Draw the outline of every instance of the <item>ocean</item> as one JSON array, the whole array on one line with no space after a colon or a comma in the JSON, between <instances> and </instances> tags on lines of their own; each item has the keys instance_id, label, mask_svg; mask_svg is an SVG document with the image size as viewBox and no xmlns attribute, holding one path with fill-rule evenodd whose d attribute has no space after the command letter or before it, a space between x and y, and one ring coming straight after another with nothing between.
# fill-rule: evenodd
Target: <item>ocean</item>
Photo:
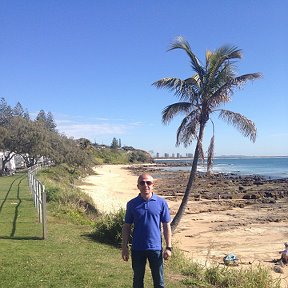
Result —
<instances>
[{"instance_id":1,"label":"ocean","mask_svg":"<svg viewBox=\"0 0 288 288\"><path fill-rule=\"evenodd\" d=\"M274 179L283 178L288 178L288 156L286 157L215 157L213 167L213 172L218 173L231 173L244 176L245 175L255 175L262 176L268 178ZM173 171L189 171L191 168L191 166L181 166L180 162L181 163L191 163L192 166L192 159L183 158L181 159L168 159L154 159L155 163L168 162L166 163L178 162L177 167L168 167L164 170ZM206 170L206 165L198 164L198 171L205 172Z\"/></svg>"}]
</instances>

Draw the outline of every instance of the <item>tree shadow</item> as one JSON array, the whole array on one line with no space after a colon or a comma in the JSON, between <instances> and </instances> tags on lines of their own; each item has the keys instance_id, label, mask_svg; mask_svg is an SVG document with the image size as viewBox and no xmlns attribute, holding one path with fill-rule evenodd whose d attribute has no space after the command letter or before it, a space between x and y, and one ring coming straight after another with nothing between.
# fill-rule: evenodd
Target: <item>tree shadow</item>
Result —
<instances>
[{"instance_id":1,"label":"tree shadow","mask_svg":"<svg viewBox=\"0 0 288 288\"><path fill-rule=\"evenodd\" d=\"M3 207L7 200L10 192L11 192L11 190L15 182L20 179L23 180L24 179L24 176L20 176L16 178L11 182L11 183L9 188L3 200L3 201L0 206L0 214L1 214ZM22 179L21 178L23 178L23 179ZM18 186L19 188L19 185Z\"/></svg>"},{"instance_id":2,"label":"tree shadow","mask_svg":"<svg viewBox=\"0 0 288 288\"><path fill-rule=\"evenodd\" d=\"M43 240L43 237L31 236L19 236L15 237L7 236L0 236L0 240Z\"/></svg>"},{"instance_id":3,"label":"tree shadow","mask_svg":"<svg viewBox=\"0 0 288 288\"><path fill-rule=\"evenodd\" d=\"M17 192L16 196L17 202L18 200L16 207L15 205L15 210L13 219L12 223L12 227L11 231L10 236L0 236L0 239L20 240L42 240L43 238L44 237L32 236L15 236L17 225L17 220L19 217L19 209L22 203L22 200L20 196L20 186L22 182L26 177L26 175L21 175L13 180L11 183L9 188L1 204L0 209L0 215L5 203L6 203L9 198L8 198L13 186L14 186L17 181L18 181L17 186Z\"/></svg>"}]
</instances>

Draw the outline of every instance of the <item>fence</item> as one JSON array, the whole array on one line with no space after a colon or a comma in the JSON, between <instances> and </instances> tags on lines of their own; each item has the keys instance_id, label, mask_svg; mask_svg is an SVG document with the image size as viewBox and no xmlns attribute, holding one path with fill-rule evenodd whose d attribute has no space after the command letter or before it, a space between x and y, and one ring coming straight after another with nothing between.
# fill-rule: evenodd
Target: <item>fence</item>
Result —
<instances>
[{"instance_id":1,"label":"fence","mask_svg":"<svg viewBox=\"0 0 288 288\"><path fill-rule=\"evenodd\" d=\"M47 229L46 208L46 197L45 188L43 184L38 180L37 179L35 175L41 166L37 165L33 166L28 169L28 178L30 190L33 196L34 202L34 204L37 209L39 222L42 223L42 231L43 239L47 239Z\"/></svg>"}]
</instances>

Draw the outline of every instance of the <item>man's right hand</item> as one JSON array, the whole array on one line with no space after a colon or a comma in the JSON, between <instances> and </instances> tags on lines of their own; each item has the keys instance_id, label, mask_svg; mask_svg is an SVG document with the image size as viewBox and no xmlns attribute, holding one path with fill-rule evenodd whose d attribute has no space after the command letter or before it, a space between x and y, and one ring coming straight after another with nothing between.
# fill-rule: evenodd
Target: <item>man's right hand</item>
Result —
<instances>
[{"instance_id":1,"label":"man's right hand","mask_svg":"<svg viewBox=\"0 0 288 288\"><path fill-rule=\"evenodd\" d=\"M124 261L128 261L129 259L129 251L128 247L122 247L122 258Z\"/></svg>"}]
</instances>

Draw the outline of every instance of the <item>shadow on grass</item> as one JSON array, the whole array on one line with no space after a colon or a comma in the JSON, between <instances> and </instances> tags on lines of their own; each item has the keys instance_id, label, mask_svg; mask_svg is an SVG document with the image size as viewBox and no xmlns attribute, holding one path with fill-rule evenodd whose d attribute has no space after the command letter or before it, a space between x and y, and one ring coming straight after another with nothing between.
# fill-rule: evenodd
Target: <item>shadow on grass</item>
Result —
<instances>
[{"instance_id":1,"label":"shadow on grass","mask_svg":"<svg viewBox=\"0 0 288 288\"><path fill-rule=\"evenodd\" d=\"M20 179L20 184L21 182L24 178L24 176L22 175L18 177L13 180L10 185L9 189L8 189L6 194L3 200L3 201L0 206L0 214L1 214L3 207L7 200L10 192L11 192L11 190L15 182ZM19 183L18 186L19 188Z\"/></svg>"},{"instance_id":2,"label":"shadow on grass","mask_svg":"<svg viewBox=\"0 0 288 288\"><path fill-rule=\"evenodd\" d=\"M107 238L103 237L98 237L93 233L83 233L85 234L81 234L81 238L82 237L89 241L93 242L97 242L99 243L108 245L115 248L121 248L121 243L116 243L112 241L108 241Z\"/></svg>"},{"instance_id":3,"label":"shadow on grass","mask_svg":"<svg viewBox=\"0 0 288 288\"><path fill-rule=\"evenodd\" d=\"M15 237L5 236L0 236L0 240L43 240L43 238L42 237L32 236L19 236Z\"/></svg>"},{"instance_id":4,"label":"shadow on grass","mask_svg":"<svg viewBox=\"0 0 288 288\"><path fill-rule=\"evenodd\" d=\"M17 184L17 188L16 197L18 203L15 207L14 215L13 218L11 231L10 236L0 236L0 239L19 240L43 240L43 238L42 237L34 236L15 236L17 225L17 220L19 217L19 209L22 203L22 200L20 196L21 188L20 184L21 186L22 181L26 178L26 175L21 175L13 180L10 185L5 195L0 207L0 214L1 214L3 208L8 199L13 187Z\"/></svg>"}]
</instances>

